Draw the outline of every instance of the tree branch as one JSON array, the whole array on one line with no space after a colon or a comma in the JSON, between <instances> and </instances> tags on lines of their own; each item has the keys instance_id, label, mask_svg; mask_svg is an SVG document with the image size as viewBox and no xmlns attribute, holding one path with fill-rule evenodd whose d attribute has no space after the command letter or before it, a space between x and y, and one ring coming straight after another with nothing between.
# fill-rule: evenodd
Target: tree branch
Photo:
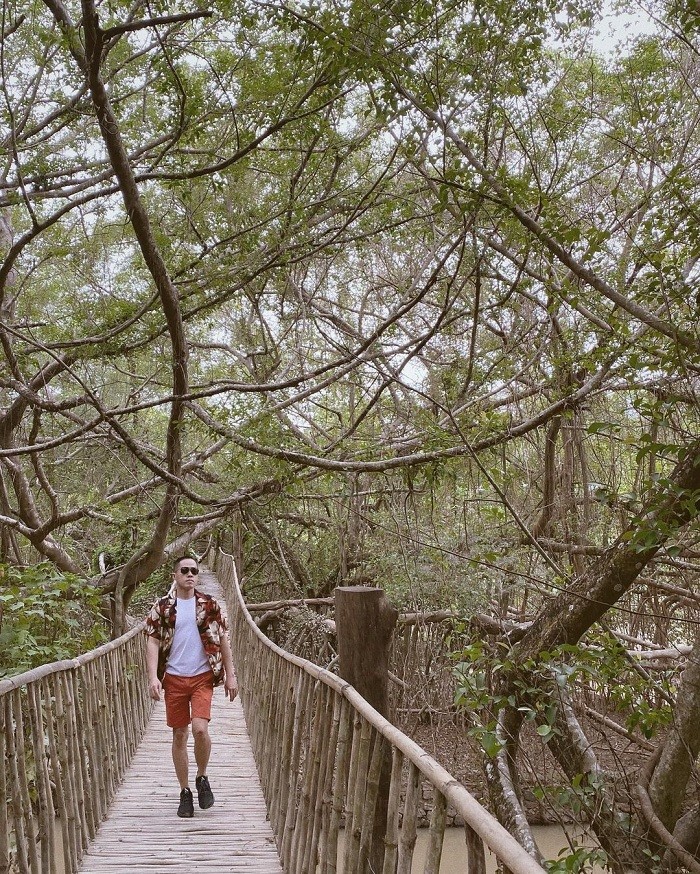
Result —
<instances>
[{"instance_id":1,"label":"tree branch","mask_svg":"<svg viewBox=\"0 0 700 874\"><path fill-rule=\"evenodd\" d=\"M102 31L105 40L110 40L114 37L130 32L134 32L143 29L160 25L165 25L190 21L202 18L208 18L213 16L213 12L204 10L202 11L166 16L157 16L152 18L113 26Z\"/></svg>"}]
</instances>

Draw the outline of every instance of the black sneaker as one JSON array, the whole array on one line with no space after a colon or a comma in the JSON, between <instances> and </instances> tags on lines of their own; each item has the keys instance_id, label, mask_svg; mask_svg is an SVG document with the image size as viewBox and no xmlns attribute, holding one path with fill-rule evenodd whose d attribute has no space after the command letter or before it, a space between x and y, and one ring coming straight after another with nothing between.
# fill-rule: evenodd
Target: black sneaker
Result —
<instances>
[{"instance_id":1,"label":"black sneaker","mask_svg":"<svg viewBox=\"0 0 700 874\"><path fill-rule=\"evenodd\" d=\"M190 818L194 816L193 794L189 788L181 789L180 797L180 801L177 813L178 816L184 818Z\"/></svg>"},{"instance_id":2,"label":"black sneaker","mask_svg":"<svg viewBox=\"0 0 700 874\"><path fill-rule=\"evenodd\" d=\"M209 809L214 803L214 797L207 776L202 776L196 777L196 786L198 794L198 799L199 807L203 809Z\"/></svg>"}]
</instances>

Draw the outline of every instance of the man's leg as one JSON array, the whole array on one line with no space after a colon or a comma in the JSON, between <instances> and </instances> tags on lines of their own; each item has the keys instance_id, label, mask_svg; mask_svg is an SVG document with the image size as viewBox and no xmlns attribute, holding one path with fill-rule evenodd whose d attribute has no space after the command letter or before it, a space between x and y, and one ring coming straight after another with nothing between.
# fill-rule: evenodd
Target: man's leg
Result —
<instances>
[{"instance_id":1,"label":"man's leg","mask_svg":"<svg viewBox=\"0 0 700 874\"><path fill-rule=\"evenodd\" d=\"M167 724L173 729L172 744L172 757L176 776L180 785L180 799L177 813L179 817L188 818L193 817L194 813L192 792L189 786L189 762L188 749L190 710L190 694L187 682L187 678L173 677L166 673L164 681L166 712Z\"/></svg>"},{"instance_id":2,"label":"man's leg","mask_svg":"<svg viewBox=\"0 0 700 874\"><path fill-rule=\"evenodd\" d=\"M206 775L209 760L211 752L211 738L209 732L208 720L203 718L193 717L192 722L192 730L194 738L194 753L197 766L197 776Z\"/></svg>"},{"instance_id":3,"label":"man's leg","mask_svg":"<svg viewBox=\"0 0 700 874\"><path fill-rule=\"evenodd\" d=\"M189 726L183 726L185 727L173 729L172 752L172 756L176 774L181 789L189 787L189 771L188 748Z\"/></svg>"},{"instance_id":4,"label":"man's leg","mask_svg":"<svg viewBox=\"0 0 700 874\"><path fill-rule=\"evenodd\" d=\"M209 809L214 803L214 796L206 774L211 750L211 742L207 719L199 717L193 717L192 722L193 733L195 741L195 757L197 765L197 771L196 786L199 806L203 809Z\"/></svg>"},{"instance_id":5,"label":"man's leg","mask_svg":"<svg viewBox=\"0 0 700 874\"><path fill-rule=\"evenodd\" d=\"M203 809L209 809L214 803L214 797L206 774L211 752L211 740L209 732L209 721L211 717L211 707L213 691L213 675L209 672L198 677L197 689L193 692L191 700L192 728L194 739L194 747L197 772L196 786L199 806Z\"/></svg>"}]
</instances>

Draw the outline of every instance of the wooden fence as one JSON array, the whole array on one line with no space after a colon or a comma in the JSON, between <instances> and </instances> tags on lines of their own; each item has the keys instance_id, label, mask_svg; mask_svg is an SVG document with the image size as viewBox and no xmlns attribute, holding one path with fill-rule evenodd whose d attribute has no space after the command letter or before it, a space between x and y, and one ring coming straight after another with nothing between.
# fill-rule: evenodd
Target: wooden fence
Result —
<instances>
[{"instance_id":1,"label":"wooden fence","mask_svg":"<svg viewBox=\"0 0 700 874\"><path fill-rule=\"evenodd\" d=\"M385 831L382 874L410 874L417 833L417 811L424 783L432 786L433 799L424 874L438 874L448 802L465 821L465 854L469 874L484 874L486 844L506 869L516 874L543 874L543 870L466 789L420 747L377 712L348 683L332 673L273 644L253 622L240 594L233 557L220 552L209 556L227 598L236 664L251 742L285 874L335 874L338 867L339 834L343 826L343 874L367 874L383 758L390 757L391 769Z\"/></svg>"},{"instance_id":2,"label":"wooden fence","mask_svg":"<svg viewBox=\"0 0 700 874\"><path fill-rule=\"evenodd\" d=\"M142 737L151 712L145 673L145 640L142 623L120 638L75 659L58 662L0 681L0 874L73 874L105 814L115 791Z\"/></svg>"}]
</instances>

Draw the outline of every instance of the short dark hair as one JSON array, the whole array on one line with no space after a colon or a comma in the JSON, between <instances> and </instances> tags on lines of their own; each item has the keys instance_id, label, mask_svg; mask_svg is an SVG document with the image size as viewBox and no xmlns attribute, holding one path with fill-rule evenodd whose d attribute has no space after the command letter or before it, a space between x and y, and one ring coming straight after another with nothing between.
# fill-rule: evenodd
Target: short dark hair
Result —
<instances>
[{"instance_id":1,"label":"short dark hair","mask_svg":"<svg viewBox=\"0 0 700 874\"><path fill-rule=\"evenodd\" d=\"M199 564L197 558L191 555L181 555L173 560L173 569L174 571L178 570L180 563L185 560L192 560Z\"/></svg>"}]
</instances>

